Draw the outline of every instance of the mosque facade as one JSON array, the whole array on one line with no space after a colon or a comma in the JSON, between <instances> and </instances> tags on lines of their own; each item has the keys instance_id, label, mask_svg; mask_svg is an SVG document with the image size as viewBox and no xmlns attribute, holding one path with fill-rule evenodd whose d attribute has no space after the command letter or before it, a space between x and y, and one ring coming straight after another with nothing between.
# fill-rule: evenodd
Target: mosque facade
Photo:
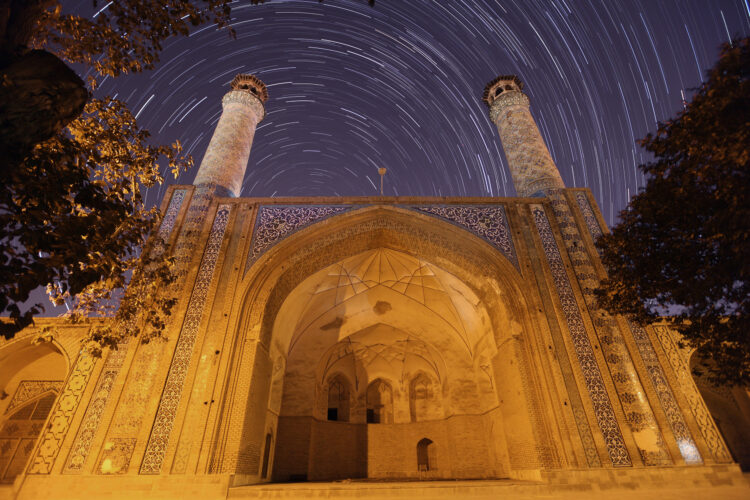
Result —
<instances>
[{"instance_id":1,"label":"mosque facade","mask_svg":"<svg viewBox=\"0 0 750 500\"><path fill-rule=\"evenodd\" d=\"M566 188L533 119L520 79L502 75L488 84L483 97L499 133L518 196L513 198L419 197L238 198L257 124L264 118L267 93L264 84L252 75L238 75L222 101L223 111L193 185L170 186L162 202L161 251L176 258L178 302L167 329L166 341L126 342L97 359L80 350L88 326L43 320L0 346L0 478L0 498L190 498L223 498L251 493L260 484L326 481L509 480L555 488L644 488L671 485L737 485L743 481L737 462L748 463L750 400L743 389L712 389L691 375L691 354L665 323L643 327L599 309L593 292L606 274L593 241L608 230L589 188ZM59 324L53 341L37 342L36 331L47 324Z\"/></svg>"}]
</instances>

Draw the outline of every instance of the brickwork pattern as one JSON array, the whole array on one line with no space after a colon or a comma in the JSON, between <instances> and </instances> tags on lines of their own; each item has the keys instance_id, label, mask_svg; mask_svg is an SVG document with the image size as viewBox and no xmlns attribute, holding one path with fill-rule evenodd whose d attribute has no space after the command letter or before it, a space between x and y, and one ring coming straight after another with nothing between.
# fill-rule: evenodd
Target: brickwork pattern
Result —
<instances>
[{"instance_id":1,"label":"brickwork pattern","mask_svg":"<svg viewBox=\"0 0 750 500\"><path fill-rule=\"evenodd\" d=\"M510 91L504 93L493 101L490 110L490 117L497 127L517 194L522 197L532 196L551 188L564 188L564 184L530 112L528 97L517 91Z\"/></svg>"},{"instance_id":2,"label":"brickwork pattern","mask_svg":"<svg viewBox=\"0 0 750 500\"><path fill-rule=\"evenodd\" d=\"M687 400L691 411L714 459L720 463L731 463L733 460L700 393L693 380L687 360L683 358L677 345L668 327L664 326L654 326L653 329L663 348L672 368L676 375L681 388Z\"/></svg>"},{"instance_id":3,"label":"brickwork pattern","mask_svg":"<svg viewBox=\"0 0 750 500\"><path fill-rule=\"evenodd\" d=\"M24 380L19 383L14 394L5 411L6 415L11 413L17 408L21 406L28 401L46 392L51 391L57 392L58 394L64 383L62 380Z\"/></svg>"},{"instance_id":4,"label":"brickwork pattern","mask_svg":"<svg viewBox=\"0 0 750 500\"><path fill-rule=\"evenodd\" d=\"M201 229L209 210L209 208L214 196L214 188L211 186L200 186L194 191L179 238L174 247L173 251L173 255L175 259L175 269L179 277L183 278L187 275Z\"/></svg>"},{"instance_id":5,"label":"brickwork pattern","mask_svg":"<svg viewBox=\"0 0 750 500\"><path fill-rule=\"evenodd\" d=\"M688 464L702 464L703 461L680 409L676 401L649 337L645 329L634 323L628 322L637 346L662 407L666 415L684 460Z\"/></svg>"},{"instance_id":6,"label":"brickwork pattern","mask_svg":"<svg viewBox=\"0 0 750 500\"><path fill-rule=\"evenodd\" d=\"M35 454L27 470L27 474L49 474L77 409L94 367L96 360L85 353L80 353L61 395L58 399L47 426L41 437Z\"/></svg>"},{"instance_id":7,"label":"brickwork pattern","mask_svg":"<svg viewBox=\"0 0 750 500\"><path fill-rule=\"evenodd\" d=\"M505 209L502 205L481 206L477 205L444 205L434 206L416 206L410 208L439 217L452 223L466 230L490 243L496 248L520 270L511 234Z\"/></svg>"},{"instance_id":8,"label":"brickwork pattern","mask_svg":"<svg viewBox=\"0 0 750 500\"><path fill-rule=\"evenodd\" d=\"M212 281L230 214L231 205L221 204L218 209L208 239L195 284L187 309L183 325L169 371L143 461L140 470L141 474L158 474L161 468L181 396L184 382L192 356L195 342L207 299L209 287Z\"/></svg>"},{"instance_id":9,"label":"brickwork pattern","mask_svg":"<svg viewBox=\"0 0 750 500\"><path fill-rule=\"evenodd\" d=\"M585 384L594 407L595 416L605 442L613 466L631 466L632 462L626 447L608 394L580 313L579 308L565 270L561 255L555 241L549 221L542 206L532 206L532 213L563 310L579 363L583 373Z\"/></svg>"},{"instance_id":10,"label":"brickwork pattern","mask_svg":"<svg viewBox=\"0 0 750 500\"><path fill-rule=\"evenodd\" d=\"M233 90L226 94L222 100L223 111L194 181L195 186L210 185L220 187L218 195L239 197L257 124L263 119L265 113L263 105L258 98L248 92L239 90Z\"/></svg>"},{"instance_id":11,"label":"brickwork pattern","mask_svg":"<svg viewBox=\"0 0 750 500\"><path fill-rule=\"evenodd\" d=\"M646 465L671 465L673 462L634 365L622 332L614 319L598 306L595 291L599 285L599 278L587 252L563 190L548 190L548 196L560 228L566 249L572 260L576 276L578 280L586 307L593 322L594 330L598 337L604 359L608 367L627 422L631 430L641 458Z\"/></svg>"},{"instance_id":12,"label":"brickwork pattern","mask_svg":"<svg viewBox=\"0 0 750 500\"><path fill-rule=\"evenodd\" d=\"M72 473L81 472L86 459L90 452L92 441L101 421L102 416L116 379L127 353L128 343L119 344L118 349L109 352L92 397L80 425L65 467L63 472Z\"/></svg>"}]
</instances>

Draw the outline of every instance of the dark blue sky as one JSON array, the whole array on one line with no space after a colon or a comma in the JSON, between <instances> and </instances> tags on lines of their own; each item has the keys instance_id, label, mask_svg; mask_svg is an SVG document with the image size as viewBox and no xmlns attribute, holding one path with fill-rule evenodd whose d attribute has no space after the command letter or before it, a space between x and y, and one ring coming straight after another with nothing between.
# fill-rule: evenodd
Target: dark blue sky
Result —
<instances>
[{"instance_id":1,"label":"dark blue sky","mask_svg":"<svg viewBox=\"0 0 750 500\"><path fill-rule=\"evenodd\" d=\"M696 86L717 57L719 43L750 34L750 7L745 0L378 0L373 9L363 0L270 0L258 7L242 1L233 3L232 19L236 40L212 26L199 27L188 37L169 39L156 70L105 81L98 92L127 100L141 125L152 131L154 142L169 143L178 138L196 160L196 167L179 178L178 183L191 183L220 113L220 100L236 72L256 73L268 86L267 116L257 131L241 196L375 195L378 166L387 167L386 195L511 196L515 195L497 133L480 98L485 84L499 74L516 73L525 83L535 118L567 185L591 187L610 225L628 200L645 183L636 166L647 158L634 142L681 109L682 92ZM164 186L147 193L148 203L158 203L164 191Z\"/></svg>"}]
</instances>

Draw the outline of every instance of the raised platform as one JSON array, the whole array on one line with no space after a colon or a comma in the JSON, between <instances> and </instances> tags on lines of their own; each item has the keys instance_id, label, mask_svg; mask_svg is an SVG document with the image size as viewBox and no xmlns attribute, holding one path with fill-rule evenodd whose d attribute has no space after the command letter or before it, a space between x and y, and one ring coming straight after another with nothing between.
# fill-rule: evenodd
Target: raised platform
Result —
<instances>
[{"instance_id":1,"label":"raised platform","mask_svg":"<svg viewBox=\"0 0 750 500\"><path fill-rule=\"evenodd\" d=\"M602 488L597 484L583 485L550 484L509 480L393 482L374 483L370 482L351 481L307 483L270 484L229 488L227 499L321 499L328 498L341 500L356 499L380 500L397 498L406 499L460 499L483 500L512 499L533 499L592 500L596 499L621 500L647 499L660 500L685 500L689 498L704 500L746 500L750 498L750 486L744 477L742 483L695 487L690 482L679 488L658 488L652 485L645 488L636 487L628 489L616 485L612 488Z\"/></svg>"},{"instance_id":2,"label":"raised platform","mask_svg":"<svg viewBox=\"0 0 750 500\"><path fill-rule=\"evenodd\" d=\"M234 478L227 474L205 475L130 475L114 476L92 475L35 475L18 478L15 484L0 487L0 500L33 500L51 498L58 500L102 499L115 500L147 499L154 500L297 499L366 499L370 500L393 499L467 499L471 500L520 499L642 500L745 500L750 499L750 474L742 474L736 465L715 466L548 471L541 473L541 481L527 481L516 479L494 480L393 481L383 480L349 480L326 482L272 483L230 487Z\"/></svg>"},{"instance_id":3,"label":"raised platform","mask_svg":"<svg viewBox=\"0 0 750 500\"><path fill-rule=\"evenodd\" d=\"M356 499L469 499L473 500L508 499L587 499L630 500L636 499L671 500L685 500L689 498L704 500L750 500L750 474L742 474L736 465L719 466L591 470L571 470L542 473L542 481L500 480L410 481L347 480L331 482L275 483L228 488L228 499L292 499L329 498L341 500Z\"/></svg>"}]
</instances>

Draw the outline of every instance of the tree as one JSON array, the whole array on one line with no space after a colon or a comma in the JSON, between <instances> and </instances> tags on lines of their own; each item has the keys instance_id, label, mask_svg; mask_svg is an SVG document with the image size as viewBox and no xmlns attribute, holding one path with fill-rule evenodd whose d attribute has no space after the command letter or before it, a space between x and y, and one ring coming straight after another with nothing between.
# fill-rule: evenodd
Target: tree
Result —
<instances>
[{"instance_id":1,"label":"tree","mask_svg":"<svg viewBox=\"0 0 750 500\"><path fill-rule=\"evenodd\" d=\"M11 323L0 323L0 335L10 337L33 322L33 318L45 310L41 302L21 310L33 290L46 284L53 303L72 302L70 318L75 321L87 316L115 316L117 331L109 321L91 331L95 353L103 346L113 346L128 336L140 334L145 341L160 335L175 299L164 293L173 281L170 260L161 258L161 243L152 235L159 222L158 210L144 206L140 190L163 181L158 164L166 161L175 175L192 165L192 158L180 156L181 145L152 146L147 143L148 132L139 128L125 104L107 97L93 100L84 83L66 63L81 64L94 70L87 83L93 91L99 78L152 69L158 61L164 40L174 35L188 35L191 27L209 22L235 35L230 26L230 0L124 0L106 3L92 0L99 14L92 18L64 12L60 0L0 0L0 158L4 159L0 173L0 314L10 314ZM253 5L265 0L248 0Z\"/></svg>"},{"instance_id":2,"label":"tree","mask_svg":"<svg viewBox=\"0 0 750 500\"><path fill-rule=\"evenodd\" d=\"M656 134L649 134L639 143L655 156L653 161L639 167L647 177L647 184L620 214L620 222L608 233L596 242L609 275L598 292L600 303L611 312L625 314L642 324L650 323L663 316L678 330L688 346L698 349L706 360L700 369L716 383L748 384L750 376L750 37L722 45L720 58L690 102L673 120L659 124Z\"/></svg>"},{"instance_id":3,"label":"tree","mask_svg":"<svg viewBox=\"0 0 750 500\"><path fill-rule=\"evenodd\" d=\"M60 3L52 0L0 1L0 71L3 75L0 96L0 148L6 161L2 168L0 212L0 313L10 314L12 322L0 324L0 334L8 338L31 323L45 308L40 302L22 311L21 306L34 290L46 284L53 303L72 303L70 318L75 322L86 316L116 316L117 330L107 321L91 331L94 352L117 343L125 337L141 333L144 341L160 335L175 299L164 292L174 280L170 259L160 258L160 242L152 235L160 219L157 209L144 206L141 189L163 182L159 163L166 163L174 175L192 165L192 159L181 156L179 142L169 146L148 145L148 132L140 129L124 103L108 98L92 99L84 84L65 63L80 63L95 70L87 84L94 90L98 78L151 69L158 60L162 42L171 35L188 35L190 27L209 21L224 28L229 20L229 1L221 0L203 2L130 0L110 3L94 20L63 12Z\"/></svg>"}]
</instances>

